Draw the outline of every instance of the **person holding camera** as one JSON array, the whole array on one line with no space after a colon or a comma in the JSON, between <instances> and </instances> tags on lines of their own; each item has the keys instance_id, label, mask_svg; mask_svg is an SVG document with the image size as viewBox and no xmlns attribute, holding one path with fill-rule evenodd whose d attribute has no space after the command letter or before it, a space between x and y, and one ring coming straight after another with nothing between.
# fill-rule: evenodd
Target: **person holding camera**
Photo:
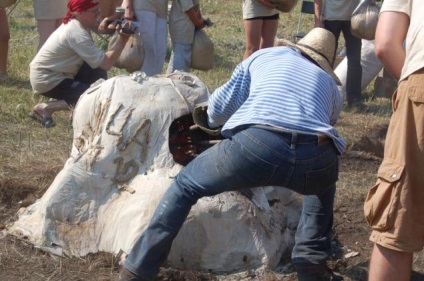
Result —
<instances>
[{"instance_id":1,"label":"person holding camera","mask_svg":"<svg viewBox=\"0 0 424 281\"><path fill-rule=\"evenodd\" d=\"M45 127L51 127L55 125L52 116L53 112L60 110L66 110L75 106L80 96L98 79L107 79L107 72L114 64L119 57L130 35L121 30L126 26L118 26L117 31L122 36L105 52L96 47L91 35L90 30L98 25L100 13L97 0L69 0L68 5L68 10L61 26L52 33L30 64L30 82L34 92L46 97L56 99L55 101L42 102L33 107L30 117L38 121Z\"/></svg>"}]
</instances>

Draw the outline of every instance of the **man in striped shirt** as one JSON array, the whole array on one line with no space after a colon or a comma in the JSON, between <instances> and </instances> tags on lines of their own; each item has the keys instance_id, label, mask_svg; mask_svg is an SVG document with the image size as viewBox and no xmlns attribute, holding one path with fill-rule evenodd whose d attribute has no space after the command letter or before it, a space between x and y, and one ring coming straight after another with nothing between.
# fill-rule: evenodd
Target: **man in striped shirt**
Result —
<instances>
[{"instance_id":1,"label":"man in striped shirt","mask_svg":"<svg viewBox=\"0 0 424 281\"><path fill-rule=\"evenodd\" d=\"M295 240L291 261L296 265L299 280L336 280L326 264L331 246L330 234L333 220L333 205L338 173L338 156L345 150L345 142L334 127L342 106L342 99L337 88L339 81L332 69L334 54L335 39L332 33L322 28L315 28L295 45L285 42L289 45L259 50L238 65L229 81L212 94L208 103L208 121L211 128L222 127L222 135L227 138L198 156L181 171L160 202L145 232L136 242L118 276L118 280L152 280L157 275L160 266L166 259L173 241L183 224L192 206L202 197L215 195L223 192L263 186L281 186L305 195L302 213Z\"/></svg>"}]
</instances>

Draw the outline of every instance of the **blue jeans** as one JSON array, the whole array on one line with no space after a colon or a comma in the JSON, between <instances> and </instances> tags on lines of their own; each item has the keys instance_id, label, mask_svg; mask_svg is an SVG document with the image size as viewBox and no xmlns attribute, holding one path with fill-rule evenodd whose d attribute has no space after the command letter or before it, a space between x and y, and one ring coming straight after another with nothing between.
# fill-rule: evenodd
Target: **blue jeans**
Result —
<instances>
[{"instance_id":1,"label":"blue jeans","mask_svg":"<svg viewBox=\"0 0 424 281\"><path fill-rule=\"evenodd\" d=\"M310 135L293 135L289 133L274 132L255 127L249 127L234 135L231 139L226 139L207 150L192 161L180 172L171 186L165 193L154 213L146 230L136 242L129 255L124 265L127 269L143 278L152 279L157 275L160 265L166 260L173 241L183 224L192 206L202 197L215 195L227 191L232 191L262 186L279 186L288 188L301 194L306 194L301 219L296 236L296 245L293 252L293 259L297 262L324 263L328 256L327 252L330 248L329 238L333 217L333 205L335 190L335 184L338 178L338 158L336 149L331 142L323 145L317 145L317 137Z\"/></svg>"}]
</instances>

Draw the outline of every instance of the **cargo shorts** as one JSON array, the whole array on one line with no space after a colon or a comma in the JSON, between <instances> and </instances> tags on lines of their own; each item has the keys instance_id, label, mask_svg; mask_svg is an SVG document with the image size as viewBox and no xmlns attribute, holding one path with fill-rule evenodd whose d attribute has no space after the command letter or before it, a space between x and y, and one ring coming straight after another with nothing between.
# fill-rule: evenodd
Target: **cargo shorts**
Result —
<instances>
[{"instance_id":1,"label":"cargo shorts","mask_svg":"<svg viewBox=\"0 0 424 281\"><path fill-rule=\"evenodd\" d=\"M393 108L393 114L391 118L385 144L384 158L379 168L377 182L368 192L364 207L365 218L372 229L370 240L384 247L399 251L412 253L422 250L424 245L424 67L402 81L393 96L392 102Z\"/></svg>"}]
</instances>

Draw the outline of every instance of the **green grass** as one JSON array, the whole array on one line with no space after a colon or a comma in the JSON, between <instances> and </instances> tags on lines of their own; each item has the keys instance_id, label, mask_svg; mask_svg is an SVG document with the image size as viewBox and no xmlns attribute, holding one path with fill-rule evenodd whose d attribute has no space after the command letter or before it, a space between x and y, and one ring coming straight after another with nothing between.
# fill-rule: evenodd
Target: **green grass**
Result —
<instances>
[{"instance_id":1,"label":"green grass","mask_svg":"<svg viewBox=\"0 0 424 281\"><path fill-rule=\"evenodd\" d=\"M16 171L22 170L20 166L22 162L38 161L40 158L45 159L48 164L54 163L59 164L63 163L67 157L72 140L72 127L67 113L58 113L54 115L57 125L54 129L45 129L29 118L28 114L36 103L46 99L33 93L29 81L29 64L35 55L38 42L38 35L33 15L32 0L21 0L9 16L9 21L11 36L9 52L8 77L5 83L0 84L0 123L3 134L0 146L0 167L8 167L2 171L10 170L11 174L7 176L19 177ZM199 71L192 71L205 82L212 91L227 81L236 65L241 61L244 51L244 30L242 16L242 2L237 0L205 0L201 2L201 7L204 17L209 17L215 24L205 30L215 44L215 66L213 70L207 72ZM300 4L290 13L281 13L277 35L278 38L285 38L290 40L296 31ZM373 99L373 89L371 85L364 93L366 98L367 112L377 116L388 116L390 112L390 102ZM313 26L312 16L305 16L302 27L305 31ZM124 70L113 68L109 73L109 77L120 74L126 74ZM101 48L105 48L105 41L96 35L95 40ZM4 176L4 172L0 172L0 179ZM343 46L343 41L339 45Z\"/></svg>"},{"instance_id":2,"label":"green grass","mask_svg":"<svg viewBox=\"0 0 424 281\"><path fill-rule=\"evenodd\" d=\"M0 84L0 126L2 137L0 144L0 181L6 177L19 178L23 163L37 163L42 159L47 163L62 165L68 156L72 141L72 129L68 113L58 113L54 115L57 125L54 129L45 129L29 118L28 114L35 104L46 99L33 94L29 80L29 64L36 53L38 42L38 35L33 15L32 0L21 0L9 17L9 22L11 35L9 52L8 79L5 83ZM244 49L244 30L242 16L242 2L237 0L201 0L201 7L204 17L209 17L215 24L205 30L215 44L215 68L208 72L192 71L205 82L212 91L227 81L236 65L242 60ZM356 112L357 116L367 116L362 118L381 118L385 119L391 114L390 101L386 99L374 99L372 84L364 92L367 108L365 112ZM285 14L281 13L277 35L278 38L291 39L296 30L300 4L291 13ZM305 17L302 27L306 30L313 27L312 17ZM109 73L109 77L127 72L114 68ZM101 47L105 48L105 42L98 37L94 37ZM349 128L342 128L341 132L349 132ZM349 133L346 137L349 141ZM342 40L339 45L343 46Z\"/></svg>"},{"instance_id":3,"label":"green grass","mask_svg":"<svg viewBox=\"0 0 424 281\"><path fill-rule=\"evenodd\" d=\"M28 114L36 103L46 99L33 94L29 81L29 64L35 55L38 43L38 35L33 15L32 0L20 0L15 10L10 14L9 21L11 35L9 57L8 78L5 83L0 84L0 131L2 132L0 146L0 225L12 221L19 206L17 202L26 198L21 190L32 189L34 199L39 198L49 186L69 156L73 138L72 126L67 112L55 113L56 127L49 129L42 128L38 123L28 118ZM367 189L373 184L378 163L374 160L352 153L352 148L361 143L363 136L378 126L387 124L391 111L390 100L385 98L374 98L374 90L372 82L363 92L365 108L343 111L337 126L341 134L347 140L348 151L341 159L340 179L338 185L336 205L340 206L343 202L357 202L361 209ZM205 30L215 44L215 67L210 72L193 71L212 91L227 81L236 65L242 60L244 49L244 30L242 18L242 0L201 0L202 15L209 18L216 24ZM278 38L291 39L296 30L300 4L290 14L281 14L277 34ZM312 17L305 17L303 31L313 27ZM109 77L127 72L114 68L109 73ZM100 47L105 48L105 42L97 36L94 36ZM7 203L1 196L5 194L11 199ZM17 275L24 276L25 267ZM14 255L2 255L14 260ZM342 38L338 46L343 47L344 43ZM12 267L5 265L6 269ZM0 261L2 257L0 250Z\"/></svg>"}]
</instances>

